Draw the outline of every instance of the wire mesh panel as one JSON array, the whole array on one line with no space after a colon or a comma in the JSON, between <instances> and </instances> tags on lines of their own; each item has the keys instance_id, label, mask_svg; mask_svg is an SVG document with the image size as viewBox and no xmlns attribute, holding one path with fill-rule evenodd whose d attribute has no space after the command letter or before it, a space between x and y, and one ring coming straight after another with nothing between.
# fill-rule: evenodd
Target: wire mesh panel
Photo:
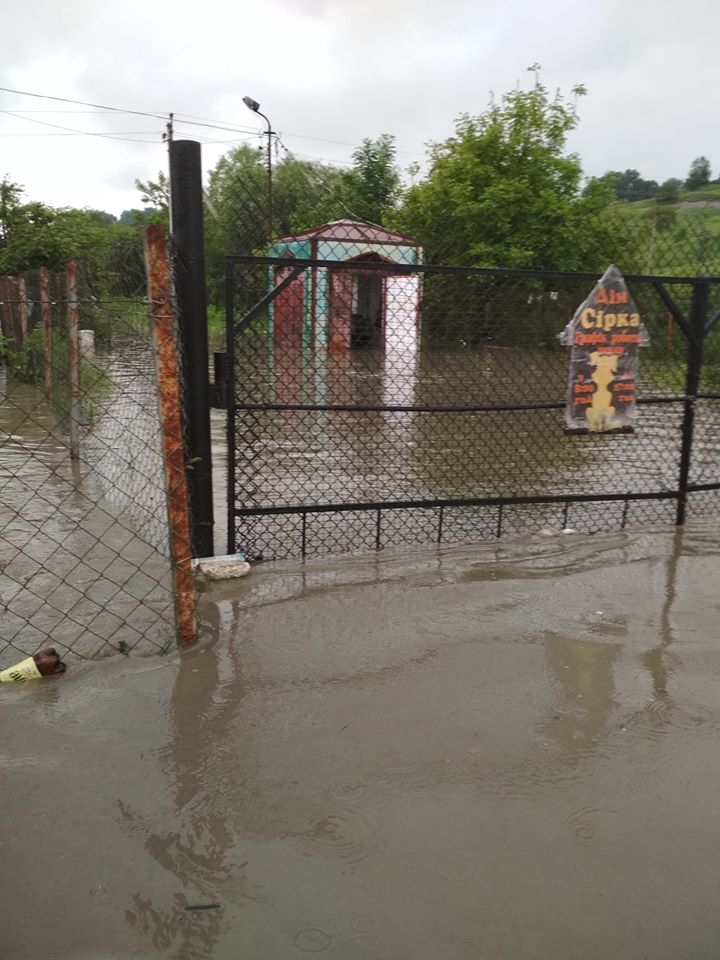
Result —
<instances>
[{"instance_id":1,"label":"wire mesh panel","mask_svg":"<svg viewBox=\"0 0 720 960\"><path fill-rule=\"evenodd\" d=\"M82 269L73 274L38 272L24 276L24 291L15 280L3 280L4 363L0 366L0 664L8 664L48 644L69 657L96 657L116 651L152 652L166 650L176 637L154 351L143 272L125 272L122 285L97 287Z\"/></svg>"},{"instance_id":2,"label":"wire mesh panel","mask_svg":"<svg viewBox=\"0 0 720 960\"><path fill-rule=\"evenodd\" d=\"M273 258L229 257L229 341L234 397L229 413L233 502L229 506L230 544L258 560L315 555L404 544L476 539L548 528L593 531L673 519L679 497L692 499L694 485L718 484L718 442L713 398L691 403L686 394L694 282L677 278L634 277L628 285L650 340L640 351L634 431L567 434L563 425L569 383L569 353L558 337L598 278L585 275L422 266L420 250L405 238L376 230L349 252L347 237L326 245L318 234L275 242ZM692 440L691 406L696 426L697 460L680 491L684 441ZM328 226L337 235L353 227L343 221ZM591 397L599 386L587 383Z\"/></svg>"}]
</instances>

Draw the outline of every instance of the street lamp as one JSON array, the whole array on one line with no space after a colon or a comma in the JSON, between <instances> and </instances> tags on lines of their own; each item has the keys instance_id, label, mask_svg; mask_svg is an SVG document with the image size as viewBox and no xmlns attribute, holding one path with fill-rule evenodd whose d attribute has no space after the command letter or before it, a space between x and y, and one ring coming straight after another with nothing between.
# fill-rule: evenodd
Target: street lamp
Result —
<instances>
[{"instance_id":1,"label":"street lamp","mask_svg":"<svg viewBox=\"0 0 720 960\"><path fill-rule=\"evenodd\" d=\"M267 116L260 111L260 104L249 96L245 96L242 101L250 110L263 118L267 124L267 157L268 179L268 241L272 242L273 231L272 222L272 139L273 133L270 122Z\"/></svg>"}]
</instances>

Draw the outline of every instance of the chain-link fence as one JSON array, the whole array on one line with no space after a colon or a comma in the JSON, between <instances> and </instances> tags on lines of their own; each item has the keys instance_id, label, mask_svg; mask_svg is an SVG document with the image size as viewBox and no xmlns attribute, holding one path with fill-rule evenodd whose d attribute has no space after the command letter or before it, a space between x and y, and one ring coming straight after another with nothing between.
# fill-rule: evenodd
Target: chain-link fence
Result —
<instances>
[{"instance_id":1,"label":"chain-link fence","mask_svg":"<svg viewBox=\"0 0 720 960\"><path fill-rule=\"evenodd\" d=\"M545 202L502 205L468 180L455 190L451 166L419 195L407 182L389 202L375 204L378 223L370 223L348 187L354 175L331 164L292 156L282 145L273 165L272 229L270 241L266 157L242 147L216 168L209 188L220 212L210 225L209 288L217 319L223 299L228 324L226 380L218 393L228 399L228 442L231 500L228 505L228 547L262 559L317 555L401 544L484 538L549 528L591 531L716 513L720 507L717 464L720 424L716 312L720 306L720 212L711 205L657 198L630 203L611 200L597 183L570 195L550 188ZM571 353L558 336L610 263L632 278L629 287L650 341L639 351L634 432L571 434L564 430ZM364 199L372 204L380 179L364 181ZM697 304L707 277L707 304ZM585 383L589 402L597 386Z\"/></svg>"},{"instance_id":2,"label":"chain-link fence","mask_svg":"<svg viewBox=\"0 0 720 960\"><path fill-rule=\"evenodd\" d=\"M63 272L34 271L18 277L0 279L0 319L2 323L0 394L0 664L9 663L50 644L67 657L94 657L113 652L165 651L176 638L173 569L170 556L166 486L166 449L158 411L157 346L147 298L144 271L127 269L120 283L99 288L73 263Z\"/></svg>"},{"instance_id":3,"label":"chain-link fence","mask_svg":"<svg viewBox=\"0 0 720 960\"><path fill-rule=\"evenodd\" d=\"M548 529L592 532L634 524L673 523L681 513L692 516L718 513L720 427L718 347L713 325L720 302L720 286L714 281L638 276L630 278L631 307L607 309L614 325L606 343L625 343L638 313L650 342L639 350L639 374L615 378L610 406L631 392L638 405L634 432L565 432L564 415L569 386L569 351L558 338L598 278L585 275L422 266L420 245L408 238L348 220L274 243L268 258L227 258L233 296L229 300L234 401L230 406L234 499L229 512L230 545L262 559L317 555L402 544L478 539ZM576 389L600 397L600 386L589 377ZM596 330L606 329L600 312Z\"/></svg>"}]
</instances>

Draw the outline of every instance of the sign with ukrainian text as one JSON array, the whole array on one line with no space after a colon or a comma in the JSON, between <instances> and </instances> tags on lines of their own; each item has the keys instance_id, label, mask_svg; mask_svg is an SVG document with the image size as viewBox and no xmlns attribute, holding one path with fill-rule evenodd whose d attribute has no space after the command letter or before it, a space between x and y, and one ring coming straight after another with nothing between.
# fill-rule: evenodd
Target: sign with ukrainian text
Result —
<instances>
[{"instance_id":1,"label":"sign with ukrainian text","mask_svg":"<svg viewBox=\"0 0 720 960\"><path fill-rule=\"evenodd\" d=\"M598 433L632 431L636 412L636 389L639 347L648 344L648 336L620 271L613 265L608 268L589 296L578 308L560 337L561 342L571 348L569 386L565 418L567 432Z\"/></svg>"}]
</instances>

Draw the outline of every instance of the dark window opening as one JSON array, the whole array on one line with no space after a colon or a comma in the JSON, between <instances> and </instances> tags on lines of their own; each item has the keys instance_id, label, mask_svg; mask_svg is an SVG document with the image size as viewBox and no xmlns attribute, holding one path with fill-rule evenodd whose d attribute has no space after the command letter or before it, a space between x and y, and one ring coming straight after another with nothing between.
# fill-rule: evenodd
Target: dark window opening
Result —
<instances>
[{"instance_id":1,"label":"dark window opening","mask_svg":"<svg viewBox=\"0 0 720 960\"><path fill-rule=\"evenodd\" d=\"M368 349L379 348L382 344L383 310L383 281L381 277L373 276L356 276L355 281L355 287L353 300L355 309L352 315L351 338L351 348L363 348Z\"/></svg>"}]
</instances>

